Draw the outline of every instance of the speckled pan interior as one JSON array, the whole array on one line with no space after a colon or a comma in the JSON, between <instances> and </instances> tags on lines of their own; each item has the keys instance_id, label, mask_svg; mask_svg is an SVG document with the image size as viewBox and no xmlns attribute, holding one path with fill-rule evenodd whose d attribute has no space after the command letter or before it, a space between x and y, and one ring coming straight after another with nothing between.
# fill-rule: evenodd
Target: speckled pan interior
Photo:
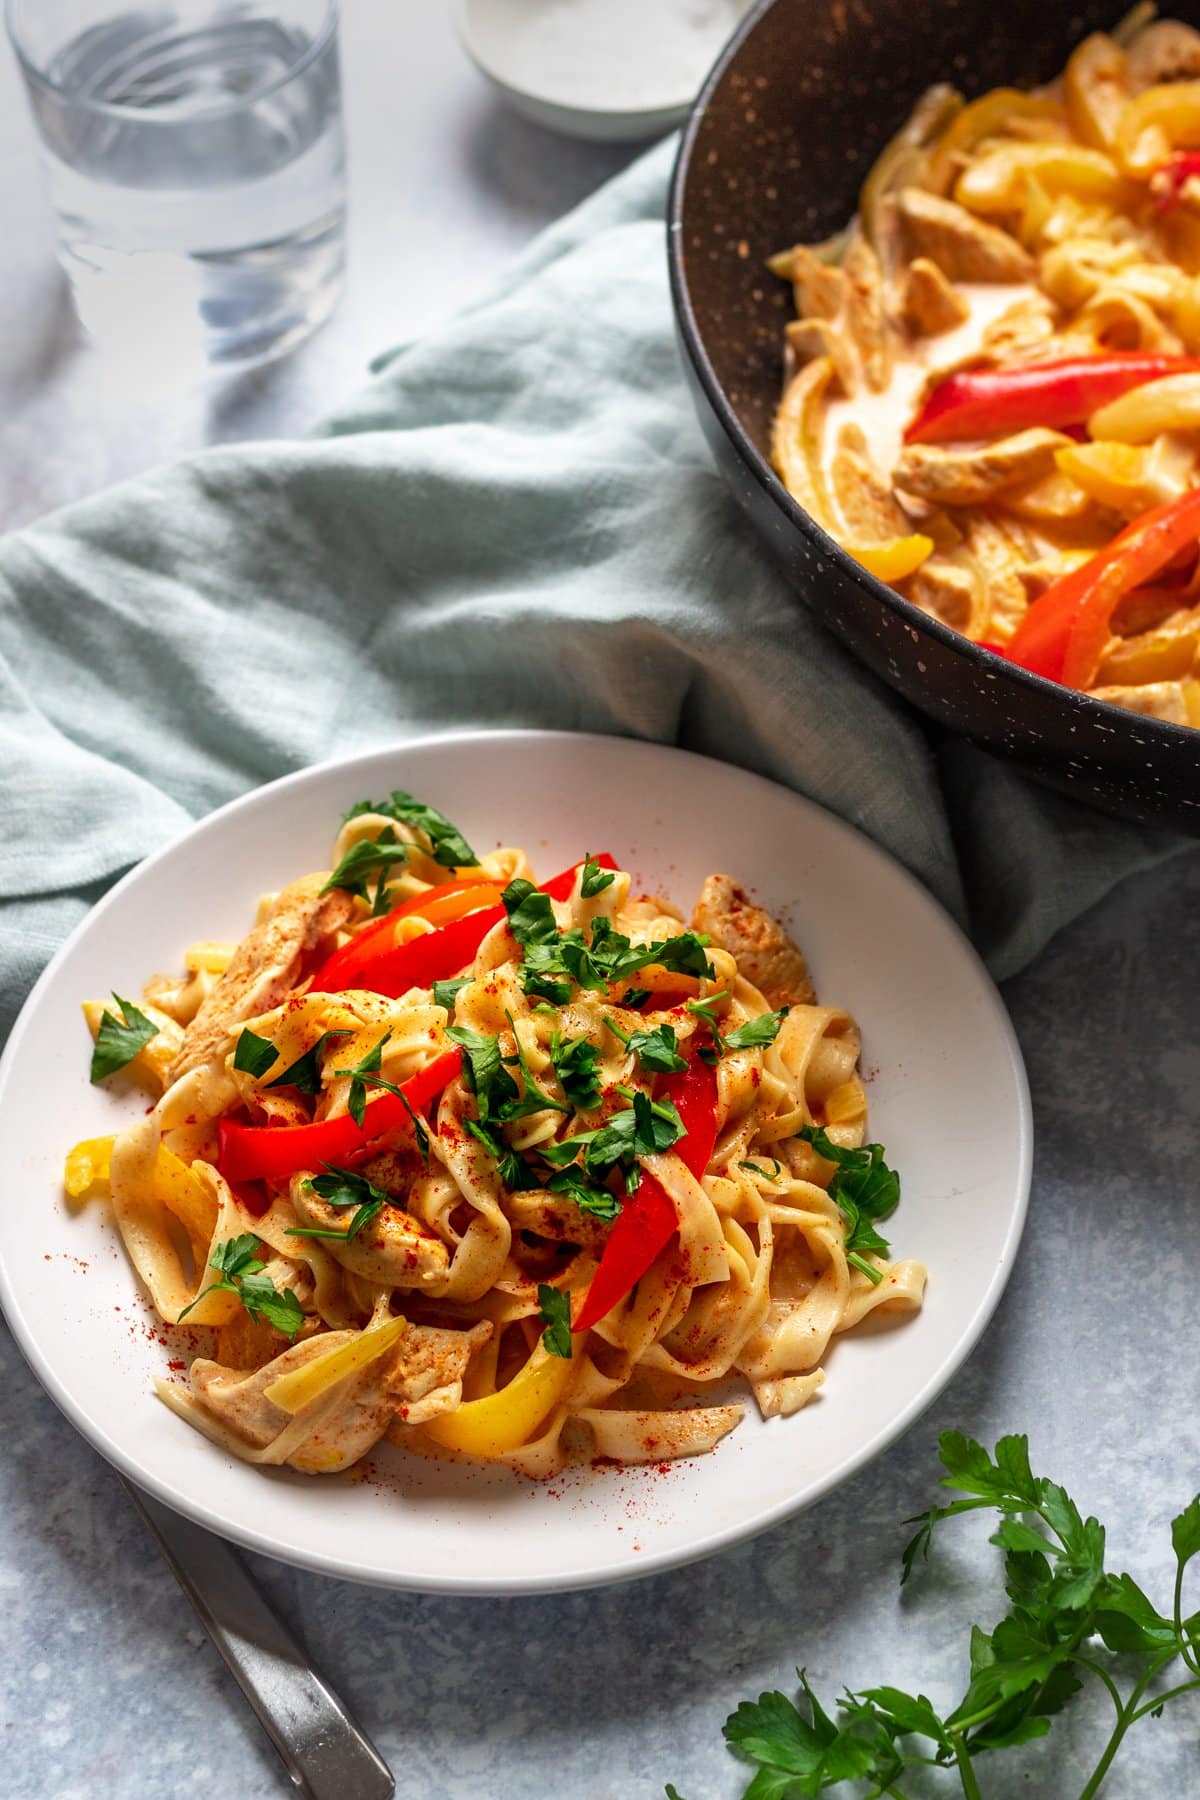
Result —
<instances>
[{"instance_id":1,"label":"speckled pan interior","mask_svg":"<svg viewBox=\"0 0 1200 1800\"><path fill-rule=\"evenodd\" d=\"M791 313L790 290L766 271L765 259L782 245L826 236L851 216L865 172L926 85L947 78L970 94L1002 83L1021 87L1054 76L1081 35L1113 25L1123 9L1099 4L1068 10L1024 0L947 0L916 6L910 0L764 0L744 24L708 80L684 135L669 204L671 279L681 346L700 421L733 491L806 601L877 673L938 722L1021 762L1041 778L1107 810L1200 834L1200 732L1132 715L1014 669L927 617L859 568L789 497L766 461L765 446L780 388L783 328ZM1179 4L1170 13L1200 25L1200 4Z\"/></svg>"}]
</instances>

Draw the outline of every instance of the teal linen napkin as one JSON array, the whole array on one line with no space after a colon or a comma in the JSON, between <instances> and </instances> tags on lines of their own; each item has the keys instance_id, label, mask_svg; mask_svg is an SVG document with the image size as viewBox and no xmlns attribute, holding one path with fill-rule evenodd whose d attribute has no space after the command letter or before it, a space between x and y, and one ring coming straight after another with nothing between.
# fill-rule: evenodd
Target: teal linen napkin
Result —
<instances>
[{"instance_id":1,"label":"teal linen napkin","mask_svg":"<svg viewBox=\"0 0 1200 1800\"><path fill-rule=\"evenodd\" d=\"M488 295L429 336L380 358L376 379L313 439L214 450L152 473L0 542L0 749L6 774L5 826L0 843L0 1026L7 1026L36 973L74 922L120 872L231 796L310 762L457 725L528 725L599 730L677 743L763 772L843 815L906 864L973 933L996 975L1011 973L1125 873L1186 847L1183 839L1110 821L1026 782L995 758L929 734L916 715L850 658L799 605L728 497L703 443L677 364L665 270L663 208L672 145L663 144L546 234Z\"/></svg>"}]
</instances>

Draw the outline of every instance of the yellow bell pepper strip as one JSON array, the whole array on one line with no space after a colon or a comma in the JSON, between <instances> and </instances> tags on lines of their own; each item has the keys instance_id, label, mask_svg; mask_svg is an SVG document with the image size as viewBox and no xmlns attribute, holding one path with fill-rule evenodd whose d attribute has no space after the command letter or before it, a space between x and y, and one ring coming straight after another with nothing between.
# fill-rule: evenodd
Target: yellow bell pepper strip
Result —
<instances>
[{"instance_id":1,"label":"yellow bell pepper strip","mask_svg":"<svg viewBox=\"0 0 1200 1800\"><path fill-rule=\"evenodd\" d=\"M970 162L955 185L952 198L972 211L990 216L1021 211L1029 185L1033 180L1051 195L1069 194L1083 202L1122 209L1137 199L1137 190L1121 174L1112 158L1101 151L1067 143L1010 143L985 152Z\"/></svg>"},{"instance_id":2,"label":"yellow bell pepper strip","mask_svg":"<svg viewBox=\"0 0 1200 1800\"><path fill-rule=\"evenodd\" d=\"M581 1347L573 1338L571 1359L548 1353L541 1342L516 1376L500 1392L464 1404L423 1424L422 1430L442 1446L483 1458L498 1458L532 1441L568 1388Z\"/></svg>"},{"instance_id":3,"label":"yellow bell pepper strip","mask_svg":"<svg viewBox=\"0 0 1200 1800\"><path fill-rule=\"evenodd\" d=\"M1200 358L1140 352L1107 352L1096 356L1082 356L1003 369L970 369L951 374L933 387L905 434L906 443L944 442L1007 435L1035 425L1058 429L1085 422L1099 409L1141 385L1171 376L1200 370Z\"/></svg>"},{"instance_id":4,"label":"yellow bell pepper strip","mask_svg":"<svg viewBox=\"0 0 1200 1800\"><path fill-rule=\"evenodd\" d=\"M289 1413L294 1415L338 1382L365 1369L393 1347L407 1328L407 1320L401 1316L364 1331L350 1342L337 1347L278 1378L262 1392L264 1398Z\"/></svg>"},{"instance_id":5,"label":"yellow bell pepper strip","mask_svg":"<svg viewBox=\"0 0 1200 1800\"><path fill-rule=\"evenodd\" d=\"M410 1113L422 1114L461 1070L462 1054L456 1047L442 1053L400 1085L400 1094L383 1093L366 1105L360 1127L349 1113L303 1126L248 1126L229 1119L219 1121L219 1171L234 1186L262 1179L281 1183L297 1172L318 1170L326 1165L345 1167L368 1152L381 1137L412 1122ZM255 1211L250 1195L242 1195L243 1203Z\"/></svg>"},{"instance_id":6,"label":"yellow bell pepper strip","mask_svg":"<svg viewBox=\"0 0 1200 1800\"><path fill-rule=\"evenodd\" d=\"M80 1199L95 1187L109 1178L111 1153L115 1139L112 1135L78 1142L67 1154L64 1169L64 1190L71 1199Z\"/></svg>"},{"instance_id":7,"label":"yellow bell pepper strip","mask_svg":"<svg viewBox=\"0 0 1200 1800\"><path fill-rule=\"evenodd\" d=\"M878 545L846 545L848 552L868 572L880 580L889 583L897 582L915 572L934 551L934 540L923 534L914 534Z\"/></svg>"},{"instance_id":8,"label":"yellow bell pepper strip","mask_svg":"<svg viewBox=\"0 0 1200 1800\"><path fill-rule=\"evenodd\" d=\"M1053 584L1034 602L1006 649L1009 661L1071 687L1085 689L1092 683L1109 638L1112 613L1124 595L1152 580L1174 557L1200 537L1200 491L1200 487L1166 502L1131 523L1103 550Z\"/></svg>"},{"instance_id":9,"label":"yellow bell pepper strip","mask_svg":"<svg viewBox=\"0 0 1200 1800\"><path fill-rule=\"evenodd\" d=\"M1200 81L1191 80L1156 84L1142 91L1125 106L1118 121L1116 140L1118 154L1128 174L1145 179L1164 161L1164 151L1200 147Z\"/></svg>"},{"instance_id":10,"label":"yellow bell pepper strip","mask_svg":"<svg viewBox=\"0 0 1200 1800\"><path fill-rule=\"evenodd\" d=\"M988 92L963 107L952 120L937 143L928 171L928 185L936 192L942 192L955 170L957 156L968 156L985 138L1005 135L1012 118L1054 118L1062 110L1052 99L1001 86Z\"/></svg>"}]
</instances>

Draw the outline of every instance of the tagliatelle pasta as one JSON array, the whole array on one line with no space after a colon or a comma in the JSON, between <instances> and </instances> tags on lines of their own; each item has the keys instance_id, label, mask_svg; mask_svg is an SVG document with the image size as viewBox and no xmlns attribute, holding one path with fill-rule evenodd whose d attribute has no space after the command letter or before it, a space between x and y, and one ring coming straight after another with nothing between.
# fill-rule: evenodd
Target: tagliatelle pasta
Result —
<instances>
[{"instance_id":1,"label":"tagliatelle pasta","mask_svg":"<svg viewBox=\"0 0 1200 1800\"><path fill-rule=\"evenodd\" d=\"M817 1004L802 955L780 926L725 875L708 878L690 922L605 857L585 857L540 888L524 851L504 848L479 858L442 814L400 792L348 814L329 871L305 877L262 901L256 925L239 945L193 944L182 977L154 976L140 1001L85 1006L94 1037L93 1080L124 1072L158 1097L113 1138L81 1142L67 1157L66 1188L76 1199L106 1191L130 1260L163 1322L206 1328L210 1340L180 1381L159 1380L158 1395L181 1418L238 1458L319 1475L349 1468L384 1437L420 1455L479 1458L543 1477L577 1456L652 1462L707 1452L742 1418L747 1387L765 1416L795 1414L819 1390L830 1342L872 1312L910 1314L922 1304L924 1267L892 1260L877 1227L899 1200L899 1181L867 1133L857 1026L844 1010Z\"/></svg>"},{"instance_id":2,"label":"tagliatelle pasta","mask_svg":"<svg viewBox=\"0 0 1200 1800\"><path fill-rule=\"evenodd\" d=\"M866 568L938 620L1021 666L1141 714L1200 728L1200 33L1139 6L1125 29L1084 39L1058 79L1031 93L999 88L970 100L946 84L930 88L868 175L852 225L824 245L798 245L771 259L774 272L791 283L798 317L786 327L785 386L774 424L772 458L792 496Z\"/></svg>"}]
</instances>

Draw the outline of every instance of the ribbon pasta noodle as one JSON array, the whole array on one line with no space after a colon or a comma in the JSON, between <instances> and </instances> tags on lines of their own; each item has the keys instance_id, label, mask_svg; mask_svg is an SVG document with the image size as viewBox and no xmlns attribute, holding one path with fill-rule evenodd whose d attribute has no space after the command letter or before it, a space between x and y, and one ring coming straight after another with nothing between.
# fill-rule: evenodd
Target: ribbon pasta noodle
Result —
<instances>
[{"instance_id":1,"label":"ribbon pasta noodle","mask_svg":"<svg viewBox=\"0 0 1200 1800\"><path fill-rule=\"evenodd\" d=\"M321 1475L348 1469L384 1438L422 1456L485 1459L540 1478L581 1456L635 1463L707 1453L742 1419L747 1389L765 1417L795 1414L819 1391L831 1342L873 1312L906 1316L921 1306L926 1272L918 1262L890 1260L876 1227L899 1198L897 1180L867 1136L857 1027L846 1011L817 1003L802 954L780 926L723 874L707 880L690 923L606 857L585 859L539 889L525 851L504 848L478 858L443 815L402 793L350 813L334 845L333 866L267 897L242 943L191 945L182 977L152 977L139 1005L85 1006L96 1043L92 1079L115 1073L152 1091L153 1104L113 1137L78 1144L66 1161L69 1194L106 1193L132 1265L163 1323L203 1328L185 1380L157 1382L161 1401L223 1449L247 1461Z\"/></svg>"},{"instance_id":2,"label":"ribbon pasta noodle","mask_svg":"<svg viewBox=\"0 0 1200 1800\"><path fill-rule=\"evenodd\" d=\"M770 260L774 273L791 284L797 316L786 326L785 384L773 427L772 458L790 493L862 566L943 623L1021 666L1134 712L1200 728L1200 217L1200 32L1139 5L1121 29L1084 38L1057 79L1029 93L1001 87L971 99L944 83L930 87L868 174L852 224L822 245L795 245Z\"/></svg>"}]
</instances>

